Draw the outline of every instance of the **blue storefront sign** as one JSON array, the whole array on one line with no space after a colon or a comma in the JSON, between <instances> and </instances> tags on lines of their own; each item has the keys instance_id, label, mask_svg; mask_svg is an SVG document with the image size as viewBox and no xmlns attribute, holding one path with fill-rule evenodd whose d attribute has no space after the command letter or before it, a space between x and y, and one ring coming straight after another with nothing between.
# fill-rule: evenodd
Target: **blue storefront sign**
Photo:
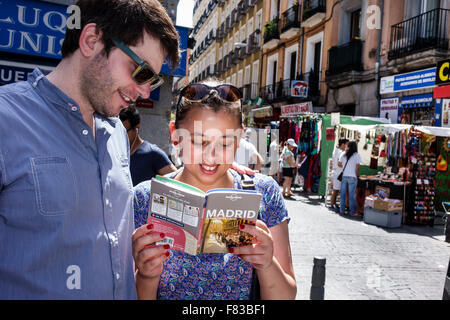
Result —
<instances>
[{"instance_id":1,"label":"blue storefront sign","mask_svg":"<svg viewBox=\"0 0 450 320\"><path fill-rule=\"evenodd\" d=\"M401 101L401 108L405 108L403 109L410 108L431 107L433 102L433 97L432 93L428 94L424 94L409 96L403 97Z\"/></svg>"},{"instance_id":2,"label":"blue storefront sign","mask_svg":"<svg viewBox=\"0 0 450 320\"><path fill-rule=\"evenodd\" d=\"M2 1L0 15L0 50L2 51L42 57L60 59L61 55L60 49L64 38L67 21L69 15L66 11L68 7L42 2L26 0L18 0L14 1Z\"/></svg>"},{"instance_id":3,"label":"blue storefront sign","mask_svg":"<svg viewBox=\"0 0 450 320\"><path fill-rule=\"evenodd\" d=\"M0 14L0 51L56 59L61 59L61 49L67 25L71 26L75 19L76 12L71 7L43 2L30 0L22 0L8 1L2 0L0 3L1 7ZM164 64L161 73L177 76L186 76L186 64L188 33L188 28L180 27L176 27L180 37L180 48L182 52L180 67L172 72L166 63Z\"/></svg>"},{"instance_id":4,"label":"blue storefront sign","mask_svg":"<svg viewBox=\"0 0 450 320\"><path fill-rule=\"evenodd\" d=\"M435 86L435 78L436 68L434 67L432 68L406 73L381 78L380 85L380 94L384 94L398 92L402 91L420 89L427 88Z\"/></svg>"},{"instance_id":5,"label":"blue storefront sign","mask_svg":"<svg viewBox=\"0 0 450 320\"><path fill-rule=\"evenodd\" d=\"M29 75L33 70L37 66L23 63L18 63L10 61L0 61L0 84L8 84L20 81L26 81ZM47 74L54 68L45 66L38 66L44 74Z\"/></svg>"}]
</instances>

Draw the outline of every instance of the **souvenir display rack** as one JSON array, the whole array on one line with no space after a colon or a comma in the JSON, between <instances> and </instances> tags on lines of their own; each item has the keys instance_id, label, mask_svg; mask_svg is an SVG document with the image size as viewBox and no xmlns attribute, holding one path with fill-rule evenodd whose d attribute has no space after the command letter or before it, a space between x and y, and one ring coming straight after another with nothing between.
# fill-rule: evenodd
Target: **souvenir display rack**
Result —
<instances>
[{"instance_id":1,"label":"souvenir display rack","mask_svg":"<svg viewBox=\"0 0 450 320\"><path fill-rule=\"evenodd\" d=\"M435 193L435 183L434 179L436 172L436 156L430 148L432 144L431 142L426 143L427 147L423 149L423 145L420 142L421 133L411 129L410 136L410 141L411 163L412 161L411 170L414 195L414 200L413 207L409 210L406 218L408 223L413 224L421 224L433 226L435 218L435 209L434 205Z\"/></svg>"}]
</instances>

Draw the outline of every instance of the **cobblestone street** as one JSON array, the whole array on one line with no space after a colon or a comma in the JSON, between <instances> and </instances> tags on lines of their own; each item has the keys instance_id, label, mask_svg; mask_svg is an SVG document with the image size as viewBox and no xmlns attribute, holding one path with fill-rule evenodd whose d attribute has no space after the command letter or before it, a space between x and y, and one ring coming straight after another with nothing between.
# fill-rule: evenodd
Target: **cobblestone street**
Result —
<instances>
[{"instance_id":1,"label":"cobblestone street","mask_svg":"<svg viewBox=\"0 0 450 320\"><path fill-rule=\"evenodd\" d=\"M408 300L413 299L442 299L444 283L450 256L450 244L444 242L444 233L443 226L411 226L405 225L396 229L388 229L365 224L360 217L342 217L326 208L323 201L318 196L296 193L295 200L286 200L291 220L289 227L294 266L298 287L297 300L308 300L310 296L311 280L314 256L321 256L326 258L325 300L346 299L371 299L375 300L394 299Z\"/></svg>"}]
</instances>

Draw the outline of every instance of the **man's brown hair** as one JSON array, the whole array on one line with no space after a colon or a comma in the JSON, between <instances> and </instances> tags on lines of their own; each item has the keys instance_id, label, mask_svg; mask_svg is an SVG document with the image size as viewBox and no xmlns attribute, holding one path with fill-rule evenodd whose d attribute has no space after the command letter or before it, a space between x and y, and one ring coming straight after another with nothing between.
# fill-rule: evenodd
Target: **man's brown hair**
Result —
<instances>
[{"instance_id":1,"label":"man's brown hair","mask_svg":"<svg viewBox=\"0 0 450 320\"><path fill-rule=\"evenodd\" d=\"M71 29L67 28L65 37L61 51L63 58L68 57L79 48L79 39L82 31L85 26L90 23L95 23L102 32L102 40L105 46L105 51L108 56L111 49L115 46L110 37L112 37L124 43L129 46L136 46L143 40L144 30L150 35L160 40L167 56L167 60L175 70L178 65L180 60L179 43L179 37L171 19L162 5L156 0L78 0L76 4L80 9L81 15L81 29Z\"/></svg>"}]
</instances>

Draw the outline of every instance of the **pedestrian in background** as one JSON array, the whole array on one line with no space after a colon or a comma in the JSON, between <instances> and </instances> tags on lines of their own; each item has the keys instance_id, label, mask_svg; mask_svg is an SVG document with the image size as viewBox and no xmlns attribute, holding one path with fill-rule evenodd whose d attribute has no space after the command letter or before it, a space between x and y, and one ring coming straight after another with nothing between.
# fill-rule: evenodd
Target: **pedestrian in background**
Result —
<instances>
[{"instance_id":1,"label":"pedestrian in background","mask_svg":"<svg viewBox=\"0 0 450 320\"><path fill-rule=\"evenodd\" d=\"M284 181L283 182L283 195L286 197L290 197L294 195L291 190L292 183L295 172L295 169L299 168L301 165L296 163L296 159L294 155L294 150L298 147L295 143L294 139L290 138L286 142L281 155L282 161L282 173Z\"/></svg>"},{"instance_id":2,"label":"pedestrian in background","mask_svg":"<svg viewBox=\"0 0 450 320\"><path fill-rule=\"evenodd\" d=\"M349 202L350 212L351 215L359 215L356 210L356 196L357 178L359 173L359 169L361 161L361 157L358 153L357 147L357 143L354 141L350 141L347 147L345 152L341 154L340 158L338 163L339 167L343 167L343 172L341 184L340 197L340 214L345 214L345 202L347 191L348 191Z\"/></svg>"},{"instance_id":3,"label":"pedestrian in background","mask_svg":"<svg viewBox=\"0 0 450 320\"><path fill-rule=\"evenodd\" d=\"M258 152L255 146L250 141L250 137L252 130L248 128L245 131L243 138L241 138L239 142L239 146L236 152L235 160L238 164L255 170L260 171L264 162L262 156Z\"/></svg>"},{"instance_id":4,"label":"pedestrian in background","mask_svg":"<svg viewBox=\"0 0 450 320\"><path fill-rule=\"evenodd\" d=\"M279 166L280 166L279 162L280 154L280 148L278 143L278 139L273 139L269 147L270 164L269 173L270 176L279 183L281 183L281 182L278 178Z\"/></svg>"},{"instance_id":5,"label":"pedestrian in background","mask_svg":"<svg viewBox=\"0 0 450 320\"><path fill-rule=\"evenodd\" d=\"M338 176L339 176L343 169L343 168L338 166L340 156L346 149L347 145L349 141L348 139L339 139L338 144L332 155L332 173L333 185L333 189L330 202L331 208L337 212L339 212L340 208L336 206L336 202L337 196L341 188L341 181L338 180Z\"/></svg>"},{"instance_id":6,"label":"pedestrian in background","mask_svg":"<svg viewBox=\"0 0 450 320\"><path fill-rule=\"evenodd\" d=\"M156 145L144 140L139 134L140 124L141 119L139 112L136 107L131 106L126 109L122 110L119 116L127 132L130 145L130 170L133 183L133 187L143 181L152 179L155 175L164 175L176 171L176 167L172 163L164 151Z\"/></svg>"},{"instance_id":7,"label":"pedestrian in background","mask_svg":"<svg viewBox=\"0 0 450 320\"><path fill-rule=\"evenodd\" d=\"M61 51L62 59L54 70L46 76L37 68L29 75L28 80L0 87L0 299L136 299L135 271L131 250L131 237L134 229L132 184L129 169L129 153L127 132L117 117L121 110L139 97L148 98L151 91L162 83L159 73L165 59L175 68L179 62L179 36L164 7L157 0L78 0L76 4L81 15L81 28L67 28Z\"/></svg>"}]
</instances>

